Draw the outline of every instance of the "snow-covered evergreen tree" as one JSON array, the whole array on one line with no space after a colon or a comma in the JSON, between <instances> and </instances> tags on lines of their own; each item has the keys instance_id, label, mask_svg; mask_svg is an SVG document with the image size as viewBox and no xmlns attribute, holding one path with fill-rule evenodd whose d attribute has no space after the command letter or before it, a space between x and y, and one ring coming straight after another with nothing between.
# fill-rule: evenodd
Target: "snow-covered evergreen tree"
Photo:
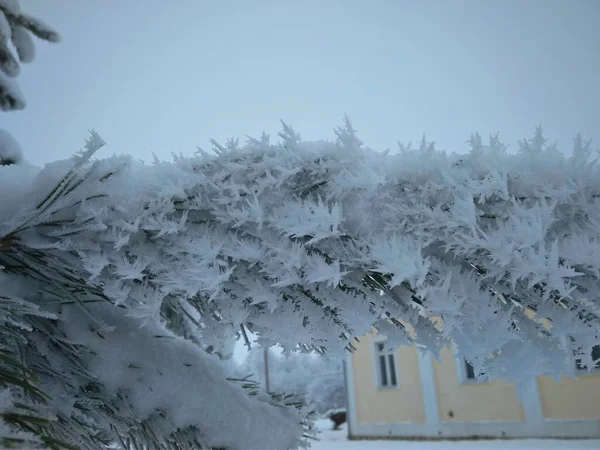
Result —
<instances>
[{"instance_id":1,"label":"snow-covered evergreen tree","mask_svg":"<svg viewBox=\"0 0 600 450\"><path fill-rule=\"evenodd\" d=\"M313 379L308 383L306 391L306 399L313 407L316 412L321 415L327 415L327 412L346 409L346 393L343 375L342 371L338 370L334 372L317 373Z\"/></svg>"},{"instance_id":2,"label":"snow-covered evergreen tree","mask_svg":"<svg viewBox=\"0 0 600 450\"><path fill-rule=\"evenodd\" d=\"M315 354L296 351L285 354L272 350L269 354L268 370L270 391L295 393L305 400L316 413L323 414L328 410L345 407L345 390L342 360L338 358L328 358ZM251 375L254 380L264 383L265 373L264 354L263 349L255 346L246 356L244 360L235 371L238 376L246 376Z\"/></svg>"},{"instance_id":3,"label":"snow-covered evergreen tree","mask_svg":"<svg viewBox=\"0 0 600 450\"><path fill-rule=\"evenodd\" d=\"M124 155L94 161L91 154L104 143L94 132L81 155L49 165L18 192L9 192L21 200L0 214L0 256L6 332L20 337L4 341L12 362L38 375L51 422L51 435L89 449L122 436L160 448L170 445L281 448L296 446L303 432L302 417L292 409L275 408L269 403L295 400L263 397L252 383L228 380L221 360L199 348L253 332L259 345L337 353L352 348L352 339L377 327L391 346L413 342L433 352L453 342L479 373L523 384L536 374L573 375L572 355L593 367L592 347L599 344L600 174L589 143L577 138L569 159L546 145L540 129L532 140L523 140L519 154L509 154L495 136L486 146L475 134L469 154L446 154L424 141L419 149L383 154L363 147L348 120L334 142L305 142L287 125L278 144L270 144L267 135L240 148L235 141L195 156L147 165ZM417 333L413 337L401 324L410 323Z\"/></svg>"},{"instance_id":4,"label":"snow-covered evergreen tree","mask_svg":"<svg viewBox=\"0 0 600 450\"><path fill-rule=\"evenodd\" d=\"M25 107L25 100L15 79L19 75L20 69L19 63L28 63L34 60L35 54L35 47L31 34L43 40L50 42L57 42L61 39L57 33L41 21L22 12L18 0L0 0L0 110L4 111L17 110ZM0 129L0 165L9 165L19 163L22 159L22 152L17 142L4 130Z\"/></svg>"},{"instance_id":5,"label":"snow-covered evergreen tree","mask_svg":"<svg viewBox=\"0 0 600 450\"><path fill-rule=\"evenodd\" d=\"M293 396L274 395L269 397L260 396L257 385L247 380L227 380L225 370L201 349L214 348L217 355L226 356L232 341L231 336L213 345L199 343L195 320L199 316L189 307L174 311L165 303L161 313L173 333L158 323L146 323L142 331L136 330L142 325L137 318L121 317L113 333L103 324L103 313L84 307L84 316L65 305L75 304L77 310L88 302L89 293L69 283L77 280L61 270L48 278L48 266L40 272L31 265L30 256L36 259L42 254L19 250L12 238L0 233L0 442L1 448L84 448L95 449L121 442L121 448L196 448L249 446L259 448L295 447L310 425L296 409L302 407ZM20 70L19 63L31 62L36 54L31 34L50 42L59 42L59 35L39 20L23 13L17 0L0 0L0 108L5 112L25 108L25 101L15 80ZM38 170L24 163L20 146L8 132L0 129L0 222L5 226L5 220L17 211ZM97 327L106 333L103 350L96 352L88 334L103 336ZM162 387L155 397L152 385L167 380L177 392L166 396ZM64 323L68 320L81 331L70 342ZM95 151L103 142L94 134L85 148L88 153ZM45 199L43 210L52 204L63 191L62 186ZM266 429L274 424L282 433L255 433L255 428ZM202 386L203 396L198 396L190 384L183 390L177 388L190 382L197 387ZM116 380L125 380L136 389L122 389ZM93 367L103 363L102 376L93 373ZM122 366L114 362L127 359L125 374ZM161 355L162 366L150 360ZM220 404L220 413L214 414L213 405ZM23 282L34 289L28 295ZM195 399L192 403L183 400L189 395ZM32 294L39 289L45 291L45 295ZM111 362L107 352L118 358ZM135 331L135 340L127 333ZM132 360L143 361L137 367Z\"/></svg>"},{"instance_id":6,"label":"snow-covered evergreen tree","mask_svg":"<svg viewBox=\"0 0 600 450\"><path fill-rule=\"evenodd\" d=\"M20 69L19 63L29 63L35 59L35 47L31 34L43 40L50 42L57 42L61 39L58 34L48 26L39 20L22 12L18 0L0 0L0 109L5 111L25 108L25 101L14 79L19 75ZM11 45L15 51L11 51Z\"/></svg>"},{"instance_id":7,"label":"snow-covered evergreen tree","mask_svg":"<svg viewBox=\"0 0 600 450\"><path fill-rule=\"evenodd\" d=\"M306 442L301 437L310 431L303 407L293 396L262 394L254 382L230 379L220 358L209 353L228 355L232 336L256 335L258 345L336 353L352 348L352 339L376 328L387 337L389 347L412 342L434 352L453 342L479 373L523 384L537 374L574 375L573 356L593 367L592 347L600 344L600 170L589 143L577 137L569 159L547 144L539 128L532 140L522 140L518 154L509 154L495 135L486 146L478 134L470 140L471 152L461 155L442 153L424 139L417 150L401 145L399 153L379 153L364 147L347 119L334 142L305 142L286 124L279 143L271 144L266 134L242 147L234 140L191 157L147 165L127 156L92 159L103 140L93 131L83 151L70 160L48 164L39 174L12 164L15 146L5 144L0 174L0 436L3 446L96 449L120 442L121 448L293 448ZM14 45L22 63L32 59L27 30L50 41L57 37L38 21L20 13L15 0L0 0L0 34ZM19 65L0 44L0 105L7 110L24 105L13 80ZM406 332L403 323L410 323L416 334Z\"/></svg>"}]
</instances>

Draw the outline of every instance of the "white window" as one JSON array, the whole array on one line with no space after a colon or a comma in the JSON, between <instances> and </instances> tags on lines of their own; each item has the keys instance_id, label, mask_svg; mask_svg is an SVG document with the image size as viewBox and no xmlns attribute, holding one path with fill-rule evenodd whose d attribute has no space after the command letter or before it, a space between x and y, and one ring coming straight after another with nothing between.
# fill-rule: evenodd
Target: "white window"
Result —
<instances>
[{"instance_id":1,"label":"white window","mask_svg":"<svg viewBox=\"0 0 600 450\"><path fill-rule=\"evenodd\" d=\"M397 375L395 357L394 352L385 348L385 342L380 341L375 343L375 365L378 387L383 388L390 388L397 387Z\"/></svg>"},{"instance_id":2,"label":"white window","mask_svg":"<svg viewBox=\"0 0 600 450\"><path fill-rule=\"evenodd\" d=\"M590 370L594 372L600 371L600 345L597 345L592 348L592 357L596 364ZM576 369L579 371L588 371L588 368L583 365L582 359L578 358L575 359Z\"/></svg>"}]
</instances>

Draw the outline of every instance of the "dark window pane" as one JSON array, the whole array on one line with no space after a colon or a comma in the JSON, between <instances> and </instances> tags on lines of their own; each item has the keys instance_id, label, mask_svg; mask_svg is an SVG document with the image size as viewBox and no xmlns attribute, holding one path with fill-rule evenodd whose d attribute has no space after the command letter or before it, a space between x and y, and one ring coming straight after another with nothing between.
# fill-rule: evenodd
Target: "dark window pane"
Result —
<instances>
[{"instance_id":1,"label":"dark window pane","mask_svg":"<svg viewBox=\"0 0 600 450\"><path fill-rule=\"evenodd\" d=\"M388 384L387 374L386 367L386 360L384 355L380 355L382 356L379 356L380 367L381 385L383 386L387 386Z\"/></svg>"},{"instance_id":2,"label":"dark window pane","mask_svg":"<svg viewBox=\"0 0 600 450\"><path fill-rule=\"evenodd\" d=\"M395 371L394 356L390 354L389 356L388 354L388 358L390 373L390 385L392 386L396 386L397 384L396 375Z\"/></svg>"},{"instance_id":3,"label":"dark window pane","mask_svg":"<svg viewBox=\"0 0 600 450\"><path fill-rule=\"evenodd\" d=\"M467 380L468 379L474 379L476 378L474 370L474 367L469 362L465 361L466 373Z\"/></svg>"},{"instance_id":4,"label":"dark window pane","mask_svg":"<svg viewBox=\"0 0 600 450\"><path fill-rule=\"evenodd\" d=\"M593 347L592 352L592 357L594 361L598 361L595 364L595 368L600 368L600 345L597 345Z\"/></svg>"},{"instance_id":5,"label":"dark window pane","mask_svg":"<svg viewBox=\"0 0 600 450\"><path fill-rule=\"evenodd\" d=\"M596 368L600 368L600 345L597 345L592 348L592 360L597 361L594 366ZM587 367L584 367L583 363L581 359L576 359L576 365L577 369L582 370L587 370Z\"/></svg>"},{"instance_id":6,"label":"dark window pane","mask_svg":"<svg viewBox=\"0 0 600 450\"><path fill-rule=\"evenodd\" d=\"M378 351L382 352L384 349L384 344L382 343L378 343L377 346Z\"/></svg>"}]
</instances>

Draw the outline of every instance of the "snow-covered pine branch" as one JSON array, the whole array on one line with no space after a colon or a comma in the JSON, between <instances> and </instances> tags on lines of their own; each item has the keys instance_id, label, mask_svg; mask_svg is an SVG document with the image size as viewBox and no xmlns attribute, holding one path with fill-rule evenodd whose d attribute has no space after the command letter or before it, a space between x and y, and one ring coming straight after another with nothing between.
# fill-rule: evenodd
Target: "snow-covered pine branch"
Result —
<instances>
[{"instance_id":1,"label":"snow-covered pine branch","mask_svg":"<svg viewBox=\"0 0 600 450\"><path fill-rule=\"evenodd\" d=\"M209 152L148 165L126 156L88 160L101 139L93 138L78 159L48 165L19 196L20 202L0 212L0 264L4 265L3 284L9 302L25 301L59 318L24 318L34 330L24 345L27 365L41 372L42 385L57 400L49 407L68 424L91 423L104 441L119 435L146 439L151 429L162 443L179 437L175 429L187 425L185 439L240 449L264 435L229 434L226 419L242 427L252 414L231 414L229 403L211 393L235 392L222 375L217 384L219 359L192 350L192 340L215 349L235 333L249 329L263 346L278 343L288 349L305 348L336 353L352 347L352 339L378 327L391 346L414 341L400 323L410 323L416 331L415 342L434 352L453 342L479 373L521 383L538 374L573 374L569 356L574 352L590 367L592 346L599 344L600 174L589 143L576 137L571 158L546 145L540 129L513 154L493 135L487 146L474 134L468 154L446 154L424 140L416 151L402 145L400 153L379 153L363 146L347 120L334 142L305 142L287 125L278 144L270 144L267 135L240 148L235 141ZM258 446L295 445L302 432L299 415L290 410L279 419L292 430ZM212 417L198 413L199 401ZM58 435L71 438L65 425ZM203 388L206 379L215 381L211 388ZM264 406L249 403L247 412Z\"/></svg>"},{"instance_id":2,"label":"snow-covered pine branch","mask_svg":"<svg viewBox=\"0 0 600 450\"><path fill-rule=\"evenodd\" d=\"M25 106L25 100L15 79L20 73L20 63L28 63L33 61L35 57L35 48L31 33L43 40L50 42L60 42L60 36L48 26L39 20L22 12L18 0L0 0L0 111L22 110ZM0 129L0 166L10 165L20 163L23 157L20 147L11 135L4 130ZM10 47L16 51L16 56Z\"/></svg>"},{"instance_id":3,"label":"snow-covered pine branch","mask_svg":"<svg viewBox=\"0 0 600 450\"><path fill-rule=\"evenodd\" d=\"M105 143L93 130L84 149L70 160L50 165L26 185L0 184L3 199L16 195L33 203L22 209L18 227L7 226L18 210L16 202L1 202L0 263L1 301L0 331L2 335L0 379L13 380L15 385L1 391L8 398L0 406L0 413L6 427L0 429L0 444L30 448L37 443L40 448L62 448L68 443L80 449L95 449L120 442L122 448L190 449L229 448L295 448L306 444L302 437L312 433L308 410L295 397L275 393L270 396L259 395L253 385L243 380L230 380L218 356L207 354L198 343L197 335L187 336L183 327L191 328L193 312L183 304L160 304L162 296L156 288L145 284L127 294L120 308L118 294L110 298L107 293L124 292L117 283L94 282L97 267L85 258L87 245L75 252L56 250L89 225L88 232L101 229L85 220L81 223L69 213L106 194L86 194L84 185L92 180L98 162L90 163L91 155ZM1 168L10 180L12 174L25 178L21 165ZM12 423L9 419L17 414L20 419L32 411L37 416ZM134 280L127 264L119 273L125 279ZM96 181L103 183L111 177L111 172L104 171ZM130 299L141 302L136 309L124 308ZM33 238L31 248L20 236ZM67 239L59 244L52 235ZM64 235L66 225L75 227ZM128 258L126 250L121 257L124 263ZM26 405L26 410L18 410L17 405ZM17 362L2 367L7 360ZM14 369L28 371L14 373Z\"/></svg>"},{"instance_id":4,"label":"snow-covered pine branch","mask_svg":"<svg viewBox=\"0 0 600 450\"><path fill-rule=\"evenodd\" d=\"M20 63L29 63L35 59L35 47L31 34L43 40L50 42L60 42L60 36L47 25L37 19L22 12L18 0L0 0L0 110L12 110L25 108L25 101L14 79L20 74ZM10 44L16 51L16 57L11 49Z\"/></svg>"},{"instance_id":5,"label":"snow-covered pine branch","mask_svg":"<svg viewBox=\"0 0 600 450\"><path fill-rule=\"evenodd\" d=\"M31 366L32 360L25 357L22 350L31 344L27 337L34 329L29 319L56 320L56 316L46 311L37 303L20 298L4 280L4 266L0 265L0 282L2 286L0 293L0 446L7 448L64 448L67 443L56 437L62 433L50 431L56 423L52 408L47 405L50 399L47 393L39 389L37 373ZM59 40L58 34L38 20L21 12L18 0L0 0L0 112L25 108L25 100L15 80L20 70L19 63L29 63L35 58L35 48L29 32L44 40L55 42ZM32 176L37 172L36 168L24 163L21 147L7 131L0 129L0 210L6 212L18 207L19 194L25 191ZM0 243L0 253L10 250L11 240ZM11 46L16 51L17 57L12 54Z\"/></svg>"}]
</instances>

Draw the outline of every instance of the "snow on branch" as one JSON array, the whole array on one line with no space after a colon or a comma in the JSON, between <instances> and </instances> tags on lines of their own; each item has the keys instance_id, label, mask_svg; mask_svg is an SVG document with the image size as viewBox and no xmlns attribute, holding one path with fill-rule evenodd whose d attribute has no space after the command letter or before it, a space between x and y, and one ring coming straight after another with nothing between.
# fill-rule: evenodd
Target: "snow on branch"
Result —
<instances>
[{"instance_id":1,"label":"snow on branch","mask_svg":"<svg viewBox=\"0 0 600 450\"><path fill-rule=\"evenodd\" d=\"M60 42L60 35L38 19L21 12L19 2L14 0L1 0L0 5L0 110L24 109L25 102L18 86L13 79L19 75L20 71L19 63L29 63L35 59L35 48L31 34L35 35L40 39L50 42ZM17 56L13 55L9 43L15 48Z\"/></svg>"},{"instance_id":2,"label":"snow on branch","mask_svg":"<svg viewBox=\"0 0 600 450\"><path fill-rule=\"evenodd\" d=\"M418 150L402 145L398 153L380 153L363 146L348 119L336 132L337 141L306 142L286 123L279 144L270 144L266 135L240 147L236 141L196 155L150 165L122 156L93 161L72 171L72 162L56 164L43 170L22 195L22 212L0 217L0 242L11 239L11 248L36 270L28 299L64 297L66 285L78 292L74 302L49 309L56 314L87 314L90 329L117 334L121 315L152 327L160 325L187 336L193 322L202 345L218 349L227 337L247 328L263 343L279 343L286 349L305 348L336 353L352 347L351 340L379 327L393 345L412 341L400 322L410 323L416 331L414 341L435 353L453 342L479 373L523 383L537 374L573 374L572 354L593 367L591 347L600 344L600 173L589 144L578 137L568 158L547 144L539 128L533 139L520 142L520 151L511 155L495 135L485 145L478 134L472 135L468 154L446 154L424 139ZM152 409L168 398L187 401L167 392L173 385L155 382ZM104 363L86 368L109 387L99 372L118 356L107 352ZM84 333L65 323L61 328L71 343ZM102 301L107 312L89 311L86 301ZM0 252L0 263L7 267L14 254ZM102 354L102 346L85 341L80 344ZM220 406L207 399L207 407L218 411ZM61 186L60 195L50 193L53 186Z\"/></svg>"}]
</instances>

